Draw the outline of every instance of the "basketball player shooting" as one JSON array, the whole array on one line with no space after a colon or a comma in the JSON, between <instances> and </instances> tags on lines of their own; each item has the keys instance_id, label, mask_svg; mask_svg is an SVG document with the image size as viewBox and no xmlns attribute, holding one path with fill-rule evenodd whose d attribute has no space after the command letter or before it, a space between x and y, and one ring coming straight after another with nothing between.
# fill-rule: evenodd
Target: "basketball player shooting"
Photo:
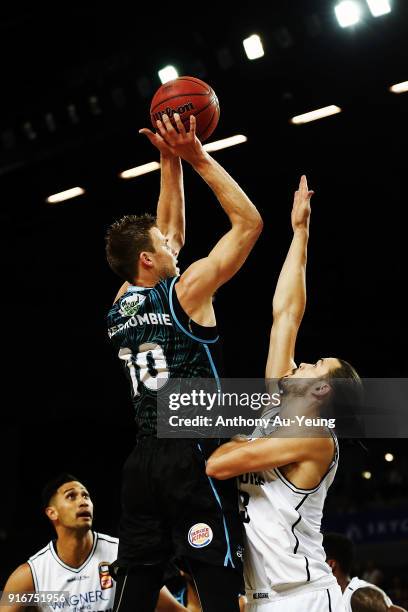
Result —
<instances>
[{"instance_id":1,"label":"basketball player shooting","mask_svg":"<svg viewBox=\"0 0 408 612\"><path fill-rule=\"evenodd\" d=\"M109 335L118 352L128 378L136 415L137 439L135 448L125 463L122 484L122 512L120 524L115 608L117 612L153 611L156 603L166 563L172 557L182 560L184 569L194 580L204 612L239 612L238 597L241 586L242 528L237 505L237 493L234 479L216 484L205 474L205 461L217 445L216 440L205 440L199 447L195 440L177 439L157 439L157 391L168 378L218 378L220 374L217 363L218 336L212 298L216 290L230 279L243 265L262 230L262 220L257 210L239 186L221 166L205 152L195 133L195 116L190 116L190 130L186 131L179 115L174 113L175 127L165 113L157 123L158 133L141 130L163 154L177 156L189 163L215 194L231 223L231 228L218 242L207 256L195 262L179 278L175 253L177 249L168 230L151 216L128 216L112 225L107 236L107 256L110 267L126 281L108 315ZM223 586L222 598L213 587L220 580Z\"/></svg>"},{"instance_id":2,"label":"basketball player shooting","mask_svg":"<svg viewBox=\"0 0 408 612\"><path fill-rule=\"evenodd\" d=\"M284 427L285 432L275 431L265 438L232 441L219 447L207 461L207 475L219 479L240 476L239 485L244 517L246 536L244 567L248 611L298 612L305 609L310 612L343 611L341 591L325 559L320 530L324 502L328 489L334 478L338 462L338 445L335 435L318 426L303 429L296 426L292 429ZM266 370L267 383L272 392L274 379L281 393L280 418L292 421L297 413L313 418L319 415L322 407L336 400L337 382L347 382L349 398L359 397L361 382L355 370L345 361L332 357L320 359L314 364L302 363L297 368L294 359L295 343L306 305L306 266L312 193L309 189L304 175L295 196L291 215L293 239L278 280L273 300L273 320Z\"/></svg>"}]
</instances>

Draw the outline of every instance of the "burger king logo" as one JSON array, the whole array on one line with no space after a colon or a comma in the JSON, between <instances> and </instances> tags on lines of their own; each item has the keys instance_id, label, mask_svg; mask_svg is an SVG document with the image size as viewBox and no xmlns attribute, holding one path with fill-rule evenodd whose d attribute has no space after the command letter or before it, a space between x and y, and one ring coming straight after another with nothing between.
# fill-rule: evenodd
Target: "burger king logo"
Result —
<instances>
[{"instance_id":1,"label":"burger king logo","mask_svg":"<svg viewBox=\"0 0 408 612\"><path fill-rule=\"evenodd\" d=\"M190 528L188 535L188 540L190 545L195 548L201 548L206 546L210 544L213 538L213 534L212 530L208 524L202 523L197 523Z\"/></svg>"}]
</instances>

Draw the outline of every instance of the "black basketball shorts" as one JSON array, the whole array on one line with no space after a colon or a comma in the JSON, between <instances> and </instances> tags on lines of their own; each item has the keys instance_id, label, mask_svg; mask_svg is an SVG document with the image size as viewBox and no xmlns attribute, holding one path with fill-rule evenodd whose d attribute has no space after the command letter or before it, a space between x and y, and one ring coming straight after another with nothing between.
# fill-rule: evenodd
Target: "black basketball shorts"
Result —
<instances>
[{"instance_id":1,"label":"black basketball shorts","mask_svg":"<svg viewBox=\"0 0 408 612\"><path fill-rule=\"evenodd\" d=\"M243 528L238 508L238 493L235 479L220 481L209 478L205 472L205 460L216 447L216 440L158 439L154 437L138 438L135 448L124 464L122 486L122 511L119 534L118 565L124 567L165 562L172 558L181 559L188 558L219 566L234 567L242 572Z\"/></svg>"}]
</instances>

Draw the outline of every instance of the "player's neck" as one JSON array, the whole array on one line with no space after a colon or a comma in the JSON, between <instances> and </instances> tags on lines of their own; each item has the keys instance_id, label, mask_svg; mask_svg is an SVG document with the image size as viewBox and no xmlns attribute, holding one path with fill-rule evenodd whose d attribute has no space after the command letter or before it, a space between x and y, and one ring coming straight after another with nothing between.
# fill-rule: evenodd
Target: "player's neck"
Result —
<instances>
[{"instance_id":1,"label":"player's neck","mask_svg":"<svg viewBox=\"0 0 408 612\"><path fill-rule=\"evenodd\" d=\"M282 418L288 418L292 419L296 417L315 418L319 416L319 412L318 408L315 404L311 404L307 405L304 397L294 397L291 395L287 396L283 396L281 400L281 406L279 416Z\"/></svg>"},{"instance_id":2,"label":"player's neck","mask_svg":"<svg viewBox=\"0 0 408 612\"><path fill-rule=\"evenodd\" d=\"M142 287L154 287L160 280L159 276L143 273L139 274L137 278L135 278L133 282L133 286Z\"/></svg>"},{"instance_id":3,"label":"player's neck","mask_svg":"<svg viewBox=\"0 0 408 612\"><path fill-rule=\"evenodd\" d=\"M344 592L351 580L350 576L340 575L335 577L337 578L337 580L342 592Z\"/></svg>"},{"instance_id":4,"label":"player's neck","mask_svg":"<svg viewBox=\"0 0 408 612\"><path fill-rule=\"evenodd\" d=\"M62 528L58 530L58 537L56 543L56 548L58 556L62 562L71 567L76 568L80 567L85 562L91 551L93 546L93 532L89 530L85 532L71 529Z\"/></svg>"}]
</instances>

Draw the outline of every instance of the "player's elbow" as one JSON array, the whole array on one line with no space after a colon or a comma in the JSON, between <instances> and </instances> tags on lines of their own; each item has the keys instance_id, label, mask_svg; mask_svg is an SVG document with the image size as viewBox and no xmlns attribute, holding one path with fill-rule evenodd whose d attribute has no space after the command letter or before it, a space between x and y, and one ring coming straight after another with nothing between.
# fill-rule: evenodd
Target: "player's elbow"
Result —
<instances>
[{"instance_id":1,"label":"player's elbow","mask_svg":"<svg viewBox=\"0 0 408 612\"><path fill-rule=\"evenodd\" d=\"M260 214L257 209L254 209L252 215L247 224L247 229L257 237L260 235L263 229L264 223L262 218Z\"/></svg>"},{"instance_id":2,"label":"player's elbow","mask_svg":"<svg viewBox=\"0 0 408 612\"><path fill-rule=\"evenodd\" d=\"M224 468L223 469L215 459L214 460L208 459L206 466L206 473L210 478L214 478L218 480L224 480L230 477Z\"/></svg>"}]
</instances>

